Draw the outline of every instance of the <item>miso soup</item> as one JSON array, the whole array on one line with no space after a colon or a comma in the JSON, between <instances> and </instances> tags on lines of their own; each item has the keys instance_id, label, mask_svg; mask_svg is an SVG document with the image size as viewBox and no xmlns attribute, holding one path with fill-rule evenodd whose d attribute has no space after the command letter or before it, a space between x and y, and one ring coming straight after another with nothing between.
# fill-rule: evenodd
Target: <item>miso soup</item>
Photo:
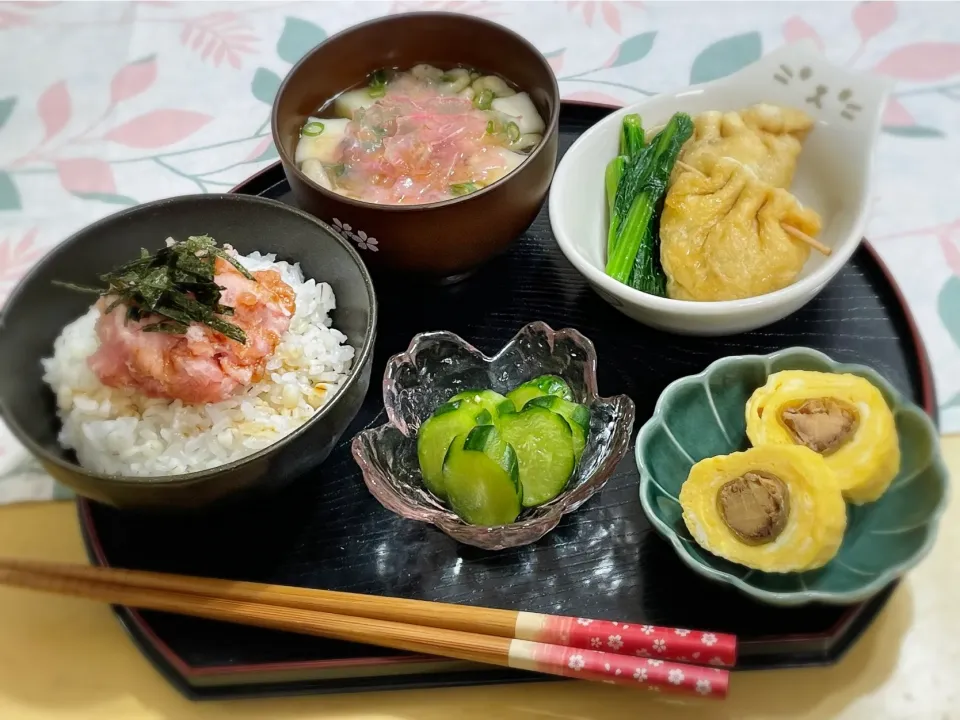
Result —
<instances>
[{"instance_id":1,"label":"miso soup","mask_svg":"<svg viewBox=\"0 0 960 720\"><path fill-rule=\"evenodd\" d=\"M371 74L366 85L345 91L319 109L302 127L295 158L302 172L324 188L361 201L394 205L409 205L439 202L474 192L514 171L542 140L545 124L527 93L518 91L499 76L482 74L464 67L443 70L423 63L405 71L381 70Z\"/></svg>"}]
</instances>

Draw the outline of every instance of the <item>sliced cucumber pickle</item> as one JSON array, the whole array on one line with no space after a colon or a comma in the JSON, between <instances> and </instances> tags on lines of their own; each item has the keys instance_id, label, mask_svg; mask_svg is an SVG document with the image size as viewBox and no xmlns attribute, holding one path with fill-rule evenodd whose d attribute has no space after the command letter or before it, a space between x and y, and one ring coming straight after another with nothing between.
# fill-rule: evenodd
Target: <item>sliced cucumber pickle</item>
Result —
<instances>
[{"instance_id":1,"label":"sliced cucumber pickle","mask_svg":"<svg viewBox=\"0 0 960 720\"><path fill-rule=\"evenodd\" d=\"M450 446L443 464L443 483L450 506L465 522L480 526L496 526L512 523L520 515L522 493L517 455L494 425L481 425L467 432L456 436Z\"/></svg>"},{"instance_id":2,"label":"sliced cucumber pickle","mask_svg":"<svg viewBox=\"0 0 960 720\"><path fill-rule=\"evenodd\" d=\"M457 401L472 403L481 406L489 411L493 417L494 421L501 415L515 410L513 403L504 396L492 390L470 390L463 391L454 396L449 402Z\"/></svg>"},{"instance_id":3,"label":"sliced cucumber pickle","mask_svg":"<svg viewBox=\"0 0 960 720\"><path fill-rule=\"evenodd\" d=\"M490 389L473 389L459 392L443 405L421 426L417 441L417 451L424 484L432 493L445 502L467 523L483 526L495 526L515 522L524 507L534 507L551 501L565 489L585 447L590 425L590 409L572 401L573 395L570 386L557 375L543 375L522 384L505 396Z\"/></svg>"},{"instance_id":4,"label":"sliced cucumber pickle","mask_svg":"<svg viewBox=\"0 0 960 720\"><path fill-rule=\"evenodd\" d=\"M566 400L573 401L573 394L568 384L561 378L555 375L543 375L526 382L516 388L507 395L513 402L518 411L522 410L531 399L546 396L556 396Z\"/></svg>"},{"instance_id":5,"label":"sliced cucumber pickle","mask_svg":"<svg viewBox=\"0 0 960 720\"><path fill-rule=\"evenodd\" d=\"M584 449L589 432L590 418L590 412L587 407L555 396L543 396L529 401L528 407L532 406L545 408L563 417L568 423L572 432L575 458L578 462Z\"/></svg>"},{"instance_id":6,"label":"sliced cucumber pickle","mask_svg":"<svg viewBox=\"0 0 960 720\"><path fill-rule=\"evenodd\" d=\"M446 494L443 483L443 462L450 446L456 436L466 433L479 424L490 422L491 416L488 410L477 405L460 401L452 401L440 406L434 413L420 428L417 439L417 453L423 481L428 490L441 499L446 499Z\"/></svg>"},{"instance_id":7,"label":"sliced cucumber pickle","mask_svg":"<svg viewBox=\"0 0 960 720\"><path fill-rule=\"evenodd\" d=\"M550 501L563 491L575 467L575 460L573 434L570 425L561 415L545 408L529 405L520 412L502 417L500 425L503 437L513 448L518 459L523 494L522 501L523 507L533 507Z\"/></svg>"}]
</instances>

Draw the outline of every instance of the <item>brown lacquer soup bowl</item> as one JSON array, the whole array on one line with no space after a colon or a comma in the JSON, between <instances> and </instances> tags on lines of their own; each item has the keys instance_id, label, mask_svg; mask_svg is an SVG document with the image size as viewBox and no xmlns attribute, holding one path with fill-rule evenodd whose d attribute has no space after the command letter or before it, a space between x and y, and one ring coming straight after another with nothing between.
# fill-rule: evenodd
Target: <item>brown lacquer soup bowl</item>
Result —
<instances>
[{"instance_id":1,"label":"brown lacquer soup bowl","mask_svg":"<svg viewBox=\"0 0 960 720\"><path fill-rule=\"evenodd\" d=\"M557 80L547 60L531 43L502 26L470 16L446 13L413 13L377 19L343 31L320 44L300 60L283 82L273 106L272 130L284 170L299 206L337 229L358 248L372 272L397 271L434 279L456 280L503 251L533 222L546 196L556 166L560 101ZM454 199L419 205L390 205L354 200L322 187L300 171L294 159L300 131L308 117L341 92L363 82L371 73L384 68L409 69L422 62L441 67L469 66L482 73L499 75L529 94L546 126L540 143L517 169L482 189Z\"/></svg>"}]
</instances>

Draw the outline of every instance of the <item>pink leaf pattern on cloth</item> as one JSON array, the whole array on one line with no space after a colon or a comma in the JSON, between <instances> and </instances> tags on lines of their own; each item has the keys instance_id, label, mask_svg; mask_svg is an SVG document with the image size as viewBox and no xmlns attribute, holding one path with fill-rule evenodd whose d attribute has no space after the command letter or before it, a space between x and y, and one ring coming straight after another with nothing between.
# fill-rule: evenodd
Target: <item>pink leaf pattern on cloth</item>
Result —
<instances>
[{"instance_id":1,"label":"pink leaf pattern on cloth","mask_svg":"<svg viewBox=\"0 0 960 720\"><path fill-rule=\"evenodd\" d=\"M593 2L587 2L583 10L583 16L585 23L586 21L587 26L592 27L592 24L595 12L596 6Z\"/></svg>"},{"instance_id":2,"label":"pink leaf pattern on cloth","mask_svg":"<svg viewBox=\"0 0 960 720\"><path fill-rule=\"evenodd\" d=\"M0 10L0 30L17 26L30 25L30 19L26 16L11 12Z\"/></svg>"},{"instance_id":3,"label":"pink leaf pattern on cloth","mask_svg":"<svg viewBox=\"0 0 960 720\"><path fill-rule=\"evenodd\" d=\"M72 105L68 87L65 81L59 81L46 89L37 100L37 111L44 128L44 141L49 140L62 131L69 121L72 111Z\"/></svg>"},{"instance_id":4,"label":"pink leaf pattern on cloth","mask_svg":"<svg viewBox=\"0 0 960 720\"><path fill-rule=\"evenodd\" d=\"M861 2L853 9L852 18L863 42L865 42L888 29L893 25L897 17L897 8L894 2L880 1L882 2Z\"/></svg>"},{"instance_id":5,"label":"pink leaf pattern on cloth","mask_svg":"<svg viewBox=\"0 0 960 720\"><path fill-rule=\"evenodd\" d=\"M601 14L607 25L618 34L621 32L620 14L616 6L611 2L603 2L601 5Z\"/></svg>"},{"instance_id":6,"label":"pink leaf pattern on cloth","mask_svg":"<svg viewBox=\"0 0 960 720\"><path fill-rule=\"evenodd\" d=\"M915 125L915 120L903 104L894 97L889 97L884 112L882 120L882 124L886 126L903 127Z\"/></svg>"},{"instance_id":7,"label":"pink leaf pattern on cloth","mask_svg":"<svg viewBox=\"0 0 960 720\"><path fill-rule=\"evenodd\" d=\"M104 138L129 147L144 149L154 149L164 147L184 140L211 121L212 117L198 112L175 109L164 109L153 111L137 117L109 131Z\"/></svg>"},{"instance_id":8,"label":"pink leaf pattern on cloth","mask_svg":"<svg viewBox=\"0 0 960 720\"><path fill-rule=\"evenodd\" d=\"M62 186L71 193L115 193L116 189L113 173L110 165L105 161L93 158L75 158L62 160L56 163L57 172Z\"/></svg>"},{"instance_id":9,"label":"pink leaf pattern on cloth","mask_svg":"<svg viewBox=\"0 0 960 720\"><path fill-rule=\"evenodd\" d=\"M877 64L874 70L879 73L891 76L898 79L919 82L940 80L960 73L960 43L942 42L924 42L904 46L893 51Z\"/></svg>"},{"instance_id":10,"label":"pink leaf pattern on cloth","mask_svg":"<svg viewBox=\"0 0 960 720\"><path fill-rule=\"evenodd\" d=\"M612 2L608 0L603 0L599 2L595 0L571 0L565 3L568 11L580 11L585 24L589 27L593 27L593 21L599 7L601 17L608 28L619 34L622 30L622 19L621 12L618 6L629 6L641 8L645 5L641 2Z\"/></svg>"},{"instance_id":11,"label":"pink leaf pattern on cloth","mask_svg":"<svg viewBox=\"0 0 960 720\"><path fill-rule=\"evenodd\" d=\"M562 69L564 62L565 50L561 50L556 52L547 54L544 56L547 58L548 62L555 73L559 73Z\"/></svg>"},{"instance_id":12,"label":"pink leaf pattern on cloth","mask_svg":"<svg viewBox=\"0 0 960 720\"><path fill-rule=\"evenodd\" d=\"M155 56L149 57L130 63L118 70L111 82L111 102L115 104L131 98L144 92L155 82L157 75L157 68Z\"/></svg>"},{"instance_id":13,"label":"pink leaf pattern on cloth","mask_svg":"<svg viewBox=\"0 0 960 720\"><path fill-rule=\"evenodd\" d=\"M394 14L430 10L448 11L488 18L493 18L503 15L496 3L481 1L472 2L460 0L451 0L441 1L435 0L423 2L424 1L398 1L391 3L388 14Z\"/></svg>"},{"instance_id":14,"label":"pink leaf pattern on cloth","mask_svg":"<svg viewBox=\"0 0 960 720\"><path fill-rule=\"evenodd\" d=\"M254 160L260 157L273 142L272 136L268 136L261 139L249 154L244 158L242 162L246 162Z\"/></svg>"},{"instance_id":15,"label":"pink leaf pattern on cloth","mask_svg":"<svg viewBox=\"0 0 960 720\"><path fill-rule=\"evenodd\" d=\"M626 101L607 94L591 91L581 91L564 95L564 99L567 100L611 106L621 107L625 105Z\"/></svg>"},{"instance_id":16,"label":"pink leaf pattern on cloth","mask_svg":"<svg viewBox=\"0 0 960 720\"><path fill-rule=\"evenodd\" d=\"M612 53L603 63L601 67L605 68L609 68L613 67L616 63L619 57L621 49L621 46L617 45L614 49Z\"/></svg>"},{"instance_id":17,"label":"pink leaf pattern on cloth","mask_svg":"<svg viewBox=\"0 0 960 720\"><path fill-rule=\"evenodd\" d=\"M180 39L182 44L200 53L200 59L205 62L209 61L218 68L225 59L234 69L240 69L242 65L242 54L249 54L256 51L255 45L259 38L253 34L251 26L241 15L235 12L217 12L197 18L192 18L184 21Z\"/></svg>"},{"instance_id":18,"label":"pink leaf pattern on cloth","mask_svg":"<svg viewBox=\"0 0 960 720\"><path fill-rule=\"evenodd\" d=\"M946 234L941 234L938 239L942 251L947 265L956 277L960 277L960 249Z\"/></svg>"},{"instance_id":19,"label":"pink leaf pattern on cloth","mask_svg":"<svg viewBox=\"0 0 960 720\"><path fill-rule=\"evenodd\" d=\"M784 37L788 43L791 43L806 39L810 39L816 43L821 51L825 48L824 42L816 30L805 20L798 16L794 16L785 21L782 31Z\"/></svg>"},{"instance_id":20,"label":"pink leaf pattern on cloth","mask_svg":"<svg viewBox=\"0 0 960 720\"><path fill-rule=\"evenodd\" d=\"M43 254L43 250L35 244L39 229L33 228L22 236L19 240L13 237L0 238L0 297L4 297L11 285L27 270L29 266Z\"/></svg>"}]
</instances>

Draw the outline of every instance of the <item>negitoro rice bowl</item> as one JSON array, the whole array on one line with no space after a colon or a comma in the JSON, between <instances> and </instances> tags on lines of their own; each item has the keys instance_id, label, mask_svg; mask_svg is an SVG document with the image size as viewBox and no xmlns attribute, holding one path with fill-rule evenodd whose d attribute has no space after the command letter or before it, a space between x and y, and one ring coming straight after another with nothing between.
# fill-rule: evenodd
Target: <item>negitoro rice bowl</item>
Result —
<instances>
[{"instance_id":1,"label":"negitoro rice bowl","mask_svg":"<svg viewBox=\"0 0 960 720\"><path fill-rule=\"evenodd\" d=\"M212 402L191 402L159 392L146 392L134 382L105 384L91 366L101 344L97 324L104 312L103 301L65 327L55 341L52 356L43 360L44 380L54 392L62 427L58 439L63 447L74 451L82 467L105 474L138 477L168 476L210 469L238 460L265 448L301 426L334 397L349 374L355 351L345 335L332 326L331 313L337 305L332 287L316 278L305 278L299 263L278 262L275 255L256 252L241 256L226 245L222 248L249 273L275 272L295 297L295 311L284 320L286 327L247 384L230 383L234 392L214 394ZM164 352L172 345L179 347L187 338L171 339L170 331L145 333L134 321L132 330L148 342L147 352L153 353L159 340ZM235 342L216 333L221 344ZM192 323L186 333L191 336L199 323Z\"/></svg>"}]
</instances>

